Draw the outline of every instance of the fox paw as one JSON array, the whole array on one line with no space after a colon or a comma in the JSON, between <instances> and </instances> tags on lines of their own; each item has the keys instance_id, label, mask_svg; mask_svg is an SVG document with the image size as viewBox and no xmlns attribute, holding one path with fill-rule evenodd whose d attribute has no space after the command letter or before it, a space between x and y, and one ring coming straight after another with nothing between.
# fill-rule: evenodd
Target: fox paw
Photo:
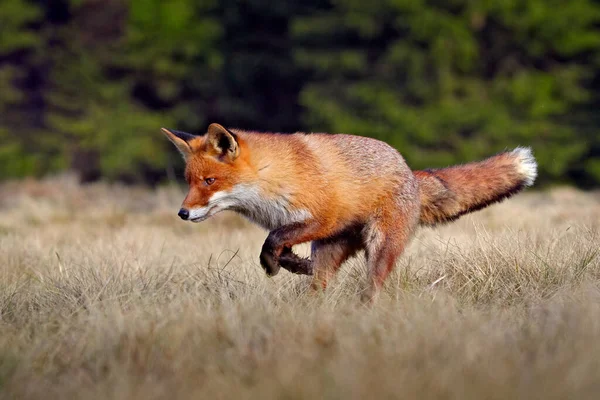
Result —
<instances>
[{"instance_id":1,"label":"fox paw","mask_svg":"<svg viewBox=\"0 0 600 400\"><path fill-rule=\"evenodd\" d=\"M276 258L273 253L267 252L261 252L260 257L260 263L267 275L271 277L277 275L280 269L280 266Z\"/></svg>"}]
</instances>

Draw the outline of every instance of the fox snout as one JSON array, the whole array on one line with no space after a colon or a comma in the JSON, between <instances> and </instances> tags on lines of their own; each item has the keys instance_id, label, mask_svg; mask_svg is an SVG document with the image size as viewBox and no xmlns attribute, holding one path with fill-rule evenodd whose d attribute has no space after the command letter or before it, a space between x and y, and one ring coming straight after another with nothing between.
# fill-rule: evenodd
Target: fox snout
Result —
<instances>
[{"instance_id":1,"label":"fox snout","mask_svg":"<svg viewBox=\"0 0 600 400\"><path fill-rule=\"evenodd\" d=\"M203 221L207 219L218 212L223 210L220 208L215 206L211 207L207 206L196 208L195 207L189 208L183 205L178 212L178 216L184 221L199 222Z\"/></svg>"},{"instance_id":2,"label":"fox snout","mask_svg":"<svg viewBox=\"0 0 600 400\"><path fill-rule=\"evenodd\" d=\"M186 220L188 220L190 215L189 210L185 209L186 208L181 208L178 213L178 215L181 219Z\"/></svg>"}]
</instances>

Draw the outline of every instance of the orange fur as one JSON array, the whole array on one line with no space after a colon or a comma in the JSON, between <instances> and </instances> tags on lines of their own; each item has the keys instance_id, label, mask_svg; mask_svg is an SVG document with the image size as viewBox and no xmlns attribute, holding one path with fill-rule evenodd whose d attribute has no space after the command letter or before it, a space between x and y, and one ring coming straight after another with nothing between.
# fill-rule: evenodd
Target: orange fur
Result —
<instances>
[{"instance_id":1,"label":"orange fur","mask_svg":"<svg viewBox=\"0 0 600 400\"><path fill-rule=\"evenodd\" d=\"M528 149L517 149L476 163L436 170L412 172L398 152L383 142L374 139L342 134L276 134L228 130L217 124L211 124L206 135L198 136L163 129L164 134L175 144L186 160L186 178L190 189L182 205L191 220L199 221L226 209L237 211L270 231L261 252L261 263L269 275L275 275L281 266L292 272L314 274L314 288L325 288L328 280L345 260L361 249L365 249L369 274L369 285L363 297L370 299L374 297L419 224L430 225L455 219L462 215L506 198L532 183L536 173L535 162ZM294 245L313 241L310 260L299 259L291 250Z\"/></svg>"}]
</instances>

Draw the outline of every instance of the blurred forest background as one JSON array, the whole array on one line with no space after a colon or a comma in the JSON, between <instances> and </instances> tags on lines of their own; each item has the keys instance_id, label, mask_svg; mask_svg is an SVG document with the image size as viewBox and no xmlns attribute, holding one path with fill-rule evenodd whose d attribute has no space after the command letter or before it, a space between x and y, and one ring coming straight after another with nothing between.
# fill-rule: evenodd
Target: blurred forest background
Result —
<instances>
[{"instance_id":1,"label":"blurred forest background","mask_svg":"<svg viewBox=\"0 0 600 400\"><path fill-rule=\"evenodd\" d=\"M589 0L203 0L0 0L0 179L34 176L75 169L85 181L104 179L154 184L179 175L183 162L158 131L161 126L201 133L211 121L235 128L286 132L303 131L352 133L380 138L399 149L413 168L437 167L481 158L518 145L532 146L540 164L540 184L570 183L583 187L600 186L600 0Z\"/></svg>"}]
</instances>

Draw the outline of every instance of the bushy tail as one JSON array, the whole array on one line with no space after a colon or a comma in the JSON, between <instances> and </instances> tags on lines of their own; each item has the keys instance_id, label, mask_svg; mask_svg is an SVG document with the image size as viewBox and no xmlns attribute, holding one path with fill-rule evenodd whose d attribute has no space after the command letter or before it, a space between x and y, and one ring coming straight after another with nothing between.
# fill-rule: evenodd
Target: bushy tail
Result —
<instances>
[{"instance_id":1,"label":"bushy tail","mask_svg":"<svg viewBox=\"0 0 600 400\"><path fill-rule=\"evenodd\" d=\"M431 225L452 221L463 215L480 209L509 197L526 187L532 185L537 175L537 165L530 148L519 147L509 152L504 152L479 162L475 162L441 169L418 171L413 172L419 181L421 205L420 222L423 225Z\"/></svg>"}]
</instances>

